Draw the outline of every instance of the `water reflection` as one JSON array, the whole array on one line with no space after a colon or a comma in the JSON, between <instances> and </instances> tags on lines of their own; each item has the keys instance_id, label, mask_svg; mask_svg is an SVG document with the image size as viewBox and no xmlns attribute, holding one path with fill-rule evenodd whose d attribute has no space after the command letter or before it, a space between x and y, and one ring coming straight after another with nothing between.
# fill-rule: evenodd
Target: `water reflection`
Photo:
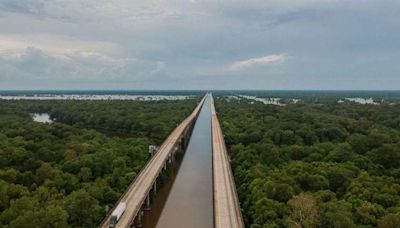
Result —
<instances>
[{"instance_id":1,"label":"water reflection","mask_svg":"<svg viewBox=\"0 0 400 228\"><path fill-rule=\"evenodd\" d=\"M213 227L213 200L212 177L212 163L211 140L211 116L210 97L208 97L205 102L196 123L187 149L177 176L157 224L156 228L180 228L178 227L202 228Z\"/></svg>"},{"instance_id":2,"label":"water reflection","mask_svg":"<svg viewBox=\"0 0 400 228\"><path fill-rule=\"evenodd\" d=\"M213 228L213 201L212 178L212 164L211 141L211 121L210 98L208 97L205 102L196 123L187 149L181 162L179 162L178 172L166 186L166 187L157 194L155 202L152 205L152 210L145 216L143 226L145 228L151 228L155 227L160 228Z\"/></svg>"}]
</instances>

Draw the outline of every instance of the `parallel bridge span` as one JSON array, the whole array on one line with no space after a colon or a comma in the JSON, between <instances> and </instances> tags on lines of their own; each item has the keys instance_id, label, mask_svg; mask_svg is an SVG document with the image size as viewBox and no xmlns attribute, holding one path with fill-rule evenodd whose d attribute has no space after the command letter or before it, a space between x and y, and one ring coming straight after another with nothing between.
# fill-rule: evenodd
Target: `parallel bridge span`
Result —
<instances>
[{"instance_id":1,"label":"parallel bridge span","mask_svg":"<svg viewBox=\"0 0 400 228\"><path fill-rule=\"evenodd\" d=\"M212 141L213 163L213 174L214 208L214 224L215 228L243 228L244 226L234 181L230 165L229 157L226 148L221 128L218 119L214 104L214 99L211 100L212 126Z\"/></svg>"}]
</instances>

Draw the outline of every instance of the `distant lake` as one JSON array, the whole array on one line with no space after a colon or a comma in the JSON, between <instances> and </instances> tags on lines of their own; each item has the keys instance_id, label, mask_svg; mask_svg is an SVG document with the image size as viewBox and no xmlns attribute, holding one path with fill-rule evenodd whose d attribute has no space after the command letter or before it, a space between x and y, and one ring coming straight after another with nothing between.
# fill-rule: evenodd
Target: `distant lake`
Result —
<instances>
[{"instance_id":1,"label":"distant lake","mask_svg":"<svg viewBox=\"0 0 400 228\"><path fill-rule=\"evenodd\" d=\"M35 122L46 123L51 123L53 122L50 118L49 114L45 113L34 113L33 112L32 117Z\"/></svg>"},{"instance_id":2,"label":"distant lake","mask_svg":"<svg viewBox=\"0 0 400 228\"><path fill-rule=\"evenodd\" d=\"M11 95L0 95L0 100L127 100L150 101L173 100L184 100L189 99L194 97L193 95L189 95L185 96L181 95L121 95L107 95L85 94L36 94L31 96L25 95L19 95L15 96Z\"/></svg>"},{"instance_id":3,"label":"distant lake","mask_svg":"<svg viewBox=\"0 0 400 228\"><path fill-rule=\"evenodd\" d=\"M366 98L357 97L353 98L343 98L348 101L353 102L360 104L372 104L377 105L380 103L375 102L373 98ZM344 103L342 102L338 101L340 102L338 103Z\"/></svg>"}]
</instances>

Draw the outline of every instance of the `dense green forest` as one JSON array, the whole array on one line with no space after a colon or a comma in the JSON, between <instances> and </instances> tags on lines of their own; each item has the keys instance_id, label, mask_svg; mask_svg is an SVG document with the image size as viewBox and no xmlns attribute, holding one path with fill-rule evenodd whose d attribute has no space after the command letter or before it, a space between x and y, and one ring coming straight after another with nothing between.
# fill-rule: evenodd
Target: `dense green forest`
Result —
<instances>
[{"instance_id":1,"label":"dense green forest","mask_svg":"<svg viewBox=\"0 0 400 228\"><path fill-rule=\"evenodd\" d=\"M112 206L147 161L149 144L159 144L177 124L194 109L197 99L180 101L13 101L0 100L0 227L95 227L100 223L108 208ZM35 123L29 113L49 113L56 121L51 124Z\"/></svg>"},{"instance_id":2,"label":"dense green forest","mask_svg":"<svg viewBox=\"0 0 400 228\"><path fill-rule=\"evenodd\" d=\"M251 102L247 100L229 100L219 97L216 103L228 150L230 154L236 183L245 221L247 227L376 227L391 228L400 227L400 105L362 105L332 102L324 105L311 103L282 106L265 105L260 102Z\"/></svg>"},{"instance_id":3,"label":"dense green forest","mask_svg":"<svg viewBox=\"0 0 400 228\"><path fill-rule=\"evenodd\" d=\"M226 99L221 96L215 101L230 155L246 227L376 227L389 228L400 227L400 105L385 103L378 105L363 105L350 102L336 103L346 95L307 93L300 96L302 102L281 106L267 105L247 99ZM92 101L61 100L57 101L12 101L0 100L0 227L95 227L148 160L148 145L161 143L171 130L193 110L198 99L178 101L122 101L114 100ZM54 121L51 125L34 122L30 113L48 113ZM380 95L377 99L396 101L397 97L390 93ZM283 104L294 97L290 93L283 96ZM255 92L249 95L268 97ZM219 93L225 95L232 95L228 91Z\"/></svg>"}]
</instances>

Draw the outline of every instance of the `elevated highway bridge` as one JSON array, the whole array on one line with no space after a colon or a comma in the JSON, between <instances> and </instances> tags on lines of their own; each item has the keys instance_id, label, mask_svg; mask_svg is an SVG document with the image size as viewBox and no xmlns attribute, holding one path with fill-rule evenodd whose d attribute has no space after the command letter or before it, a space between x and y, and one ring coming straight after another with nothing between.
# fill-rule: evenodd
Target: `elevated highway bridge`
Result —
<instances>
[{"instance_id":1,"label":"elevated highway bridge","mask_svg":"<svg viewBox=\"0 0 400 228\"><path fill-rule=\"evenodd\" d=\"M234 182L230 166L229 159L215 109L213 99L211 94L206 94L190 115L176 127L129 186L125 192L120 198L113 209L111 209L102 222L99 227L103 228L114 227L120 228L137 227L141 227L141 219L146 209L150 209L151 200L151 196L157 192L157 180L161 173L171 161L177 151L185 149L190 139L191 132L206 98L210 95L212 115L211 121L212 149L213 185L214 227L219 228L240 228L244 227ZM123 203L124 211L116 223L112 215L115 210L120 210Z\"/></svg>"},{"instance_id":2,"label":"elevated highway bridge","mask_svg":"<svg viewBox=\"0 0 400 228\"><path fill-rule=\"evenodd\" d=\"M213 169L213 184L214 216L214 227L219 228L240 228L244 227L242 216L232 172L230 165L230 160L226 148L221 128L218 119L213 99L212 97L211 106L212 137Z\"/></svg>"}]
</instances>

